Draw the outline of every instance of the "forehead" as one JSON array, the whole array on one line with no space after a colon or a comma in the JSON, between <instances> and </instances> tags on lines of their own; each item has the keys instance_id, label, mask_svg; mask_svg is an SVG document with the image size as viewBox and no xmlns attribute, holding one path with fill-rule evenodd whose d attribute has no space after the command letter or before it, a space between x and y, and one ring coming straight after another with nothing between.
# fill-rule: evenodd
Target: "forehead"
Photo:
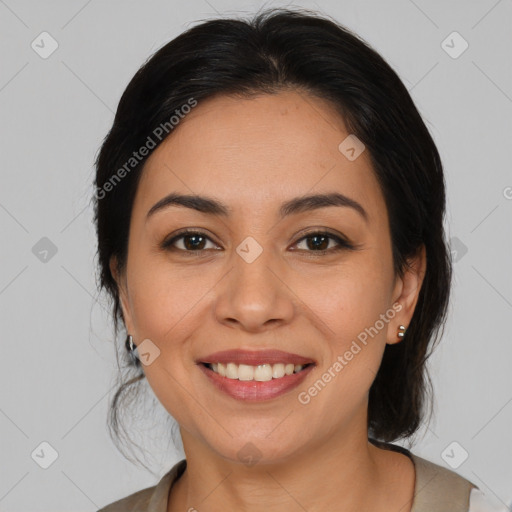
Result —
<instances>
[{"instance_id":1,"label":"forehead","mask_svg":"<svg viewBox=\"0 0 512 512\"><path fill-rule=\"evenodd\" d=\"M186 115L146 161L135 204L148 208L171 191L216 196L235 210L266 208L273 202L280 203L291 197L309 194L338 191L363 203L370 216L381 216L384 204L380 189L374 175L368 151L364 151L354 160L349 160L338 147L350 135L341 117L329 103L302 92L289 91L271 95L262 95L245 100L230 96L219 96L202 101Z\"/></svg>"}]
</instances>

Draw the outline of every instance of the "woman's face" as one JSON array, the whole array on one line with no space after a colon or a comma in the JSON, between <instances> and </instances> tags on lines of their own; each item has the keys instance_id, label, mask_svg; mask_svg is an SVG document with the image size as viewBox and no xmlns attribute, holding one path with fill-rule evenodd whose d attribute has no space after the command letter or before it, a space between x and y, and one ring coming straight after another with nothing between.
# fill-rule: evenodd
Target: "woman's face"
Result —
<instances>
[{"instance_id":1,"label":"woman's face","mask_svg":"<svg viewBox=\"0 0 512 512\"><path fill-rule=\"evenodd\" d=\"M198 103L148 159L136 195L132 212L126 270L118 281L126 327L139 347L146 377L159 400L180 425L185 448L213 452L228 460L239 461L251 456L266 461L284 460L314 447L336 434L348 439L366 432L368 391L376 375L386 343L398 343L397 330L400 324L408 325L417 299L425 264L423 254L415 269L400 279L394 275L387 212L384 199L371 167L368 151L354 145L347 132L341 119L326 102L295 91L242 100L222 96ZM315 363L296 386L274 397L263 394L269 382L239 381L245 388L235 397L214 385L201 363L212 353L232 349L255 351L275 349L303 356ZM225 205L227 214L215 214L172 203L147 213L168 194L203 196ZM282 212L282 205L309 195L341 194L360 207L311 201ZM185 228L201 233L171 240ZM354 247L345 247L336 237Z\"/></svg>"}]
</instances>

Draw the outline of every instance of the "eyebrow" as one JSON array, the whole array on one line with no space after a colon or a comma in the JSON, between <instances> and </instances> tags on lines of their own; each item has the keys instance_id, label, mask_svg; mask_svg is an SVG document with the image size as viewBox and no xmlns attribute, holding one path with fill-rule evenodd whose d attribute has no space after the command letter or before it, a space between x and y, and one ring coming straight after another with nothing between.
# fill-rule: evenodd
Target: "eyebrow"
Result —
<instances>
[{"instance_id":1,"label":"eyebrow","mask_svg":"<svg viewBox=\"0 0 512 512\"><path fill-rule=\"evenodd\" d=\"M348 207L353 209L358 212L363 219L368 222L368 214L361 204L354 200L340 193L336 193L318 194L298 197L287 201L282 204L279 210L279 217L283 218L287 216L332 206L341 207ZM160 200L150 208L146 216L146 220L159 211L171 206L178 206L187 208L211 215L218 215L224 217L229 217L232 212L231 208L219 201L210 197L195 195L186 195L175 193L171 193Z\"/></svg>"}]
</instances>

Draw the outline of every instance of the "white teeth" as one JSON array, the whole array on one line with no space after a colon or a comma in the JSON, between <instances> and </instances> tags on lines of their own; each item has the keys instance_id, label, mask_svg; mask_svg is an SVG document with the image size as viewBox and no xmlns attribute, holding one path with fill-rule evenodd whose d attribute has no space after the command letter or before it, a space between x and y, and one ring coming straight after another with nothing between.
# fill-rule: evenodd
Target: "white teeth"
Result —
<instances>
[{"instance_id":1,"label":"white teeth","mask_svg":"<svg viewBox=\"0 0 512 512\"><path fill-rule=\"evenodd\" d=\"M234 363L212 363L210 366L213 371L224 377L232 379L237 379L243 381L268 381L290 375L297 373L303 369L305 365L299 365L279 363L273 365L265 364L254 366L242 364L238 365Z\"/></svg>"},{"instance_id":2,"label":"white teeth","mask_svg":"<svg viewBox=\"0 0 512 512\"><path fill-rule=\"evenodd\" d=\"M236 365L232 363L227 363L225 372L226 376L227 377L233 379L238 378L238 370Z\"/></svg>"},{"instance_id":3,"label":"white teeth","mask_svg":"<svg viewBox=\"0 0 512 512\"><path fill-rule=\"evenodd\" d=\"M275 378L280 378L284 376L285 374L285 365L281 363L277 364L274 364L272 368L272 377Z\"/></svg>"}]
</instances>

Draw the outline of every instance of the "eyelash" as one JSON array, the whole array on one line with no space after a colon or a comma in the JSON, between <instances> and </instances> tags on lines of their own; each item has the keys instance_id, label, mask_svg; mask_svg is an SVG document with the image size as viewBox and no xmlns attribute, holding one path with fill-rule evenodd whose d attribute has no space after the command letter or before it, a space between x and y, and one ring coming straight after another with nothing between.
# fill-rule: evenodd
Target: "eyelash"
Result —
<instances>
[{"instance_id":1,"label":"eyelash","mask_svg":"<svg viewBox=\"0 0 512 512\"><path fill-rule=\"evenodd\" d=\"M321 256L326 254L340 251L345 249L348 250L355 250L356 246L353 245L346 240L332 233L325 231L314 231L307 233L294 243L295 245L309 238L316 236L320 236L327 237L337 242L338 246L330 249L318 250L300 250ZM187 229L180 232L170 239L165 241L161 244L161 248L168 251L177 251L194 255L207 251L208 249L189 250L183 249L178 249L172 246L175 242L188 236L198 235L214 243L207 234L201 231Z\"/></svg>"}]
</instances>

